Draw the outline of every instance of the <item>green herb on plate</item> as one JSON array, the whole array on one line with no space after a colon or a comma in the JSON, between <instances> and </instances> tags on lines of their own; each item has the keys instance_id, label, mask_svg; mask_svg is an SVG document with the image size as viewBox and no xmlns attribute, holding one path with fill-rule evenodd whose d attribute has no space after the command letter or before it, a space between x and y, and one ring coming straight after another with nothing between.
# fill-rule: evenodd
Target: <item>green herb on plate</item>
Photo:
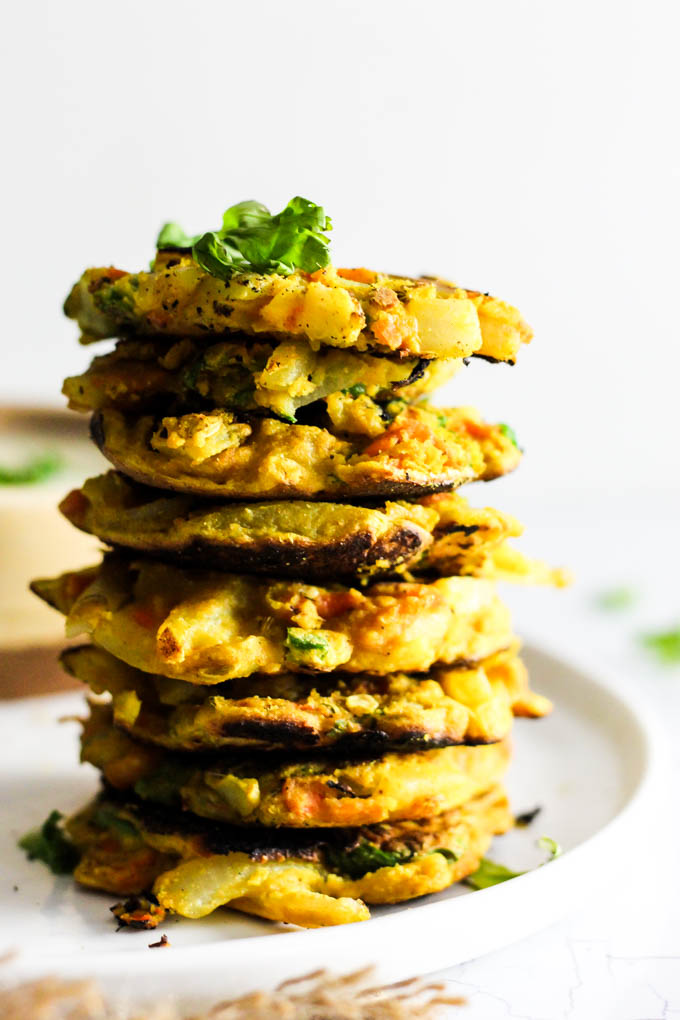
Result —
<instances>
[{"instance_id":1,"label":"green herb on plate","mask_svg":"<svg viewBox=\"0 0 680 1020\"><path fill-rule=\"evenodd\" d=\"M515 872L503 865L486 858L482 858L479 868L465 879L465 883L476 889L481 889L493 886L528 873L524 871ZM561 855L562 849L557 841L546 835L537 840L536 845L549 854L548 859L542 863L546 864Z\"/></svg>"},{"instance_id":2,"label":"green herb on plate","mask_svg":"<svg viewBox=\"0 0 680 1020\"><path fill-rule=\"evenodd\" d=\"M631 587L622 586L603 591L596 596L596 605L601 609L609 611L618 611L630 608L634 605L637 600L637 594Z\"/></svg>"},{"instance_id":3,"label":"green herb on plate","mask_svg":"<svg viewBox=\"0 0 680 1020\"><path fill-rule=\"evenodd\" d=\"M26 834L19 841L19 847L24 850L30 860L42 860L54 874L67 874L72 872L79 859L79 854L65 833L61 825L62 814L58 811L53 810L41 827Z\"/></svg>"},{"instance_id":4,"label":"green herb on plate","mask_svg":"<svg viewBox=\"0 0 680 1020\"><path fill-rule=\"evenodd\" d=\"M537 846L548 853L548 859L545 864L561 855L563 851L559 843L551 837L543 836L537 840Z\"/></svg>"},{"instance_id":5,"label":"green herb on plate","mask_svg":"<svg viewBox=\"0 0 680 1020\"><path fill-rule=\"evenodd\" d=\"M642 645L656 657L660 663L670 666L680 664L680 626L668 629L668 630L643 634L640 639Z\"/></svg>"},{"instance_id":6,"label":"green herb on plate","mask_svg":"<svg viewBox=\"0 0 680 1020\"><path fill-rule=\"evenodd\" d=\"M527 872L515 872L503 865L495 862L487 858L482 858L478 869L465 879L465 883L475 889L481 889L490 887L520 876Z\"/></svg>"}]
</instances>

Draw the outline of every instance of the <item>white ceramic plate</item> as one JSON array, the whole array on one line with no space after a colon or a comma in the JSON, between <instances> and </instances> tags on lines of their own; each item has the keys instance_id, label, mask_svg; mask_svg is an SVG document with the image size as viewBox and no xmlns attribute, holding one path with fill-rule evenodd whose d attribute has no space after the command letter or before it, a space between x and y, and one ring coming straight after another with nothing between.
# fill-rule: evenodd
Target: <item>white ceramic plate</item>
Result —
<instances>
[{"instance_id":1,"label":"white ceramic plate","mask_svg":"<svg viewBox=\"0 0 680 1020\"><path fill-rule=\"evenodd\" d=\"M61 695L6 704L0 708L0 842L3 865L0 886L0 952L17 951L1 974L7 980L47 973L98 977L108 986L134 980L136 993L178 988L185 995L231 995L257 987L271 987L283 979L326 966L343 973L374 962L379 980L391 981L440 969L488 952L549 924L623 873L631 860L653 799L659 767L654 729L642 707L618 690L616 683L531 648L526 653L534 687L556 701L555 714L542 721L518 720L515 731L515 757L508 785L516 813L541 806L541 813L529 829L517 829L497 840L490 855L515 869L533 868L527 875L489 889L475 892L460 886L406 905L373 909L370 922L309 932L222 911L198 922L172 920L159 929L169 935L172 948L151 951L146 947L159 936L149 932L115 932L108 908L114 897L77 890L68 878L55 878L39 863L28 863L16 846L17 837L40 821L55 807L67 813L83 803L98 785L92 767L77 765L77 724L55 724L59 717L80 711L80 695ZM534 843L541 834L557 839L566 852L547 867L536 867L544 856Z\"/></svg>"}]
</instances>

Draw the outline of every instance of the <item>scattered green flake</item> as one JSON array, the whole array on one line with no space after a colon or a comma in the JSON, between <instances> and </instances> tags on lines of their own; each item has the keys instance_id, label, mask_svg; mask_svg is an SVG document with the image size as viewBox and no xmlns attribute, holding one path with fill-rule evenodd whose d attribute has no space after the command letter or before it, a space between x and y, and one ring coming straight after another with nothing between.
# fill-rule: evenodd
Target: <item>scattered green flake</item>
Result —
<instances>
[{"instance_id":1,"label":"scattered green flake","mask_svg":"<svg viewBox=\"0 0 680 1020\"><path fill-rule=\"evenodd\" d=\"M603 591L596 596L596 605L601 609L609 611L617 611L627 609L634 605L637 600L637 594L631 587L622 586Z\"/></svg>"},{"instance_id":2,"label":"scattered green flake","mask_svg":"<svg viewBox=\"0 0 680 1020\"><path fill-rule=\"evenodd\" d=\"M326 866L330 869L355 879L359 878L368 873L384 867L391 867L411 860L415 854L411 850L395 851L386 851L366 840L362 840L357 846L349 850L336 850L331 847L327 848L324 854Z\"/></svg>"},{"instance_id":3,"label":"scattered green flake","mask_svg":"<svg viewBox=\"0 0 680 1020\"><path fill-rule=\"evenodd\" d=\"M448 848L441 847L436 849L430 852L433 853L438 853L445 857L448 860L455 862L459 860L461 855Z\"/></svg>"},{"instance_id":4,"label":"scattered green flake","mask_svg":"<svg viewBox=\"0 0 680 1020\"><path fill-rule=\"evenodd\" d=\"M33 457L23 465L15 468L0 465L0 485L28 485L43 482L61 470L64 466L62 458L57 453L50 452Z\"/></svg>"},{"instance_id":5,"label":"scattered green flake","mask_svg":"<svg viewBox=\"0 0 680 1020\"><path fill-rule=\"evenodd\" d=\"M313 631L303 631L299 628L287 628L287 634L286 643L289 648L301 651L317 651L325 655L328 651L328 639L321 633Z\"/></svg>"},{"instance_id":6,"label":"scattered green flake","mask_svg":"<svg viewBox=\"0 0 680 1020\"><path fill-rule=\"evenodd\" d=\"M520 876L526 874L526 871L515 872L503 865L486 858L482 858L479 868L464 880L469 885L476 890L490 887ZM562 849L557 841L546 835L536 841L537 847L548 852L548 859L542 864L546 864L561 855Z\"/></svg>"},{"instance_id":7,"label":"scattered green flake","mask_svg":"<svg viewBox=\"0 0 680 1020\"><path fill-rule=\"evenodd\" d=\"M671 666L680 664L680 625L669 630L649 633L641 635L640 640L643 646L653 654L662 664Z\"/></svg>"},{"instance_id":8,"label":"scattered green flake","mask_svg":"<svg viewBox=\"0 0 680 1020\"><path fill-rule=\"evenodd\" d=\"M366 393L366 388L365 384L361 383L356 383L350 387L345 391L354 398L356 398Z\"/></svg>"},{"instance_id":9,"label":"scattered green flake","mask_svg":"<svg viewBox=\"0 0 680 1020\"><path fill-rule=\"evenodd\" d=\"M562 854L562 849L559 843L551 837L543 836L537 840L537 846L549 854L548 859L544 864L556 858Z\"/></svg>"},{"instance_id":10,"label":"scattered green flake","mask_svg":"<svg viewBox=\"0 0 680 1020\"><path fill-rule=\"evenodd\" d=\"M465 883L476 889L480 889L487 888L520 876L526 872L515 872L503 865L495 862L487 858L482 858L478 869L465 879Z\"/></svg>"},{"instance_id":11,"label":"scattered green flake","mask_svg":"<svg viewBox=\"0 0 680 1020\"><path fill-rule=\"evenodd\" d=\"M41 827L26 834L19 840L18 846L24 850L30 860L40 860L46 864L54 874L67 874L73 871L79 859L79 854L65 833L60 823L63 815L58 811L53 810Z\"/></svg>"}]
</instances>

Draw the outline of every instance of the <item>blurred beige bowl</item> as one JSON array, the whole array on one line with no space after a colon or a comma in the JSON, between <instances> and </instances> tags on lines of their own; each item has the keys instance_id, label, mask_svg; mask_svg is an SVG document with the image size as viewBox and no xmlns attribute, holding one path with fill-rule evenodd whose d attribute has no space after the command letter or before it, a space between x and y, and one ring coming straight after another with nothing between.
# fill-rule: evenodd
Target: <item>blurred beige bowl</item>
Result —
<instances>
[{"instance_id":1,"label":"blurred beige bowl","mask_svg":"<svg viewBox=\"0 0 680 1020\"><path fill-rule=\"evenodd\" d=\"M58 511L57 505L66 493L90 475L100 473L106 464L88 438L87 420L67 411L35 409L0 408L0 468L5 472L24 468L38 457L51 456L56 457L57 466L46 478L26 483L8 483L5 479L0 486L0 652L21 652L63 643L63 619L29 592L28 584L31 579L87 565L97 559L98 540L78 531L68 524Z\"/></svg>"}]
</instances>

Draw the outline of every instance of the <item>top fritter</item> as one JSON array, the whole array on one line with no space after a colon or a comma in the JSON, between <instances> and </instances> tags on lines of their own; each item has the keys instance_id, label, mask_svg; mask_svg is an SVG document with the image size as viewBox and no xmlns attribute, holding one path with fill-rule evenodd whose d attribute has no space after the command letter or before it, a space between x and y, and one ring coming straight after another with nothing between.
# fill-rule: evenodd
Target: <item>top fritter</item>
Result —
<instances>
[{"instance_id":1,"label":"top fritter","mask_svg":"<svg viewBox=\"0 0 680 1020\"><path fill-rule=\"evenodd\" d=\"M221 230L189 238L176 224L167 224L159 234L157 255L149 272L129 273L112 267L88 269L74 286L65 304L65 313L78 321L84 343L125 334L163 335L193 338L227 336L233 332L306 340L315 351L324 345L403 357L458 358L473 355L513 363L521 344L530 341L532 333L515 308L496 298L439 279L395 277L365 269L334 269L330 264L326 232L331 225L322 208L297 197L275 216L257 202L244 202L225 211Z\"/></svg>"}]
</instances>

